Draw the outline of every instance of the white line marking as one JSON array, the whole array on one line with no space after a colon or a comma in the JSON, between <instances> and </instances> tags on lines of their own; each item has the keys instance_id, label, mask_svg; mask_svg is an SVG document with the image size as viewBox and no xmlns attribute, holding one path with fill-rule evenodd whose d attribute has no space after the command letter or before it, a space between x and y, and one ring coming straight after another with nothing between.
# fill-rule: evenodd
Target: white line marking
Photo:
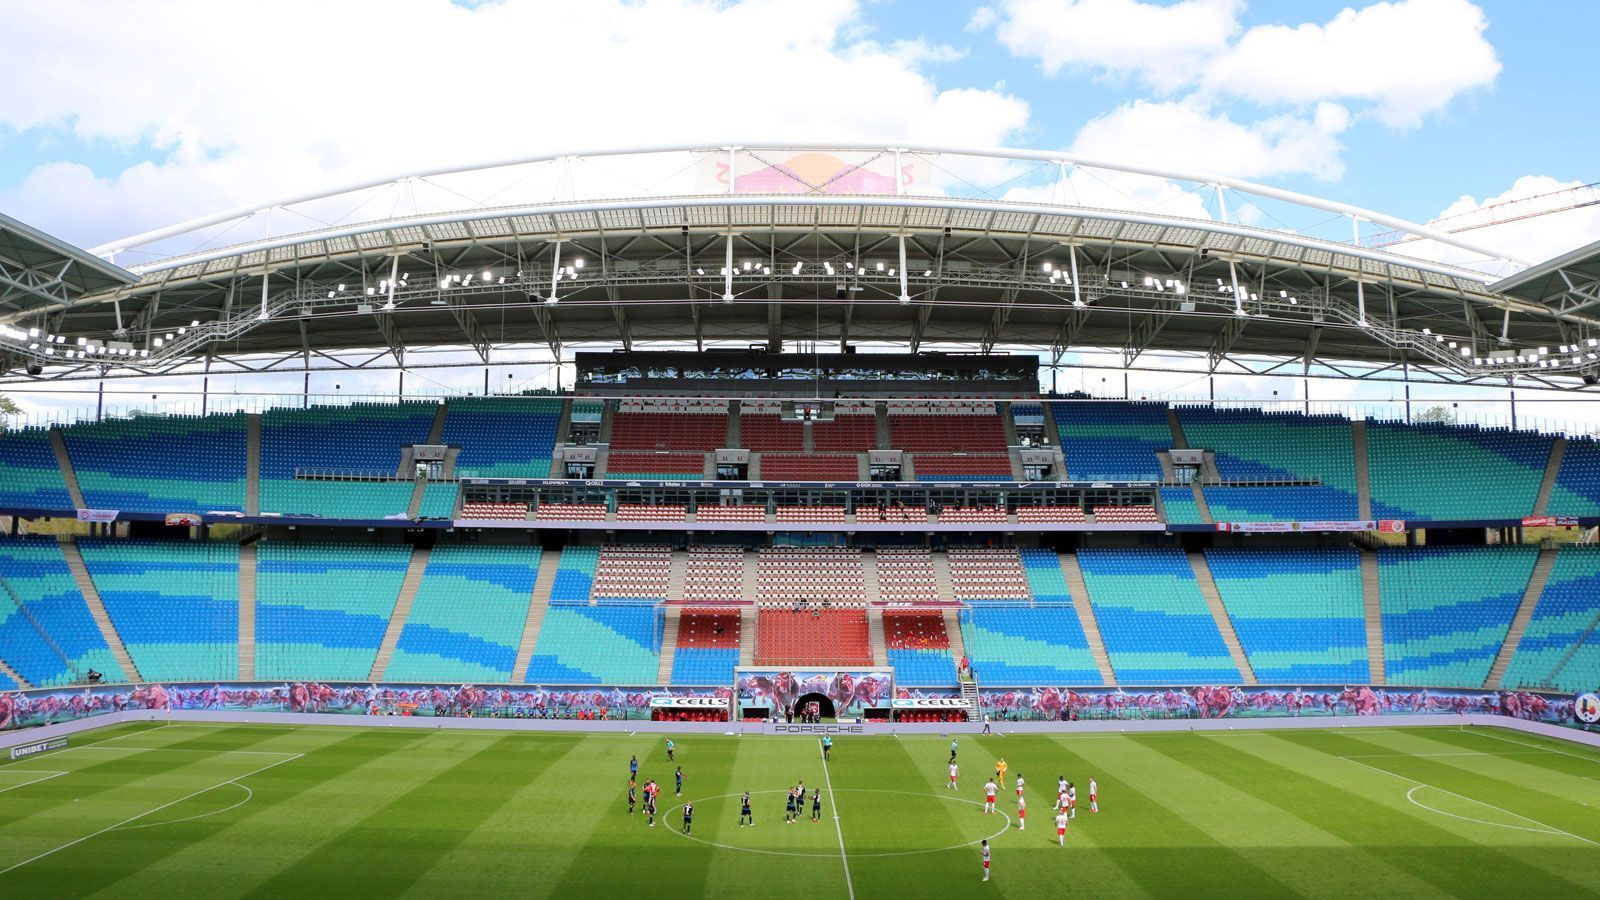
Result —
<instances>
[{"instance_id":1,"label":"white line marking","mask_svg":"<svg viewBox=\"0 0 1600 900\"><path fill-rule=\"evenodd\" d=\"M264 755L297 756L302 754L290 751L213 750L207 749L168 747L136 747L124 745L115 747L105 747L95 744L65 749L70 750L96 750L142 752L172 752L203 753L215 755L229 754L242 755Z\"/></svg>"},{"instance_id":2,"label":"white line marking","mask_svg":"<svg viewBox=\"0 0 1600 900\"><path fill-rule=\"evenodd\" d=\"M248 786L231 782L225 782L223 786L230 785L240 788L246 792L246 797L227 807L209 812L174 820L146 823L128 826L118 830L136 830L145 828L172 825L204 818L225 813L241 806L253 799L253 791Z\"/></svg>"},{"instance_id":3,"label":"white line marking","mask_svg":"<svg viewBox=\"0 0 1600 900\"><path fill-rule=\"evenodd\" d=\"M1413 796L1416 791L1425 788L1439 790L1428 785L1418 784L1409 789L1406 794L1407 800L1419 807L1435 813L1460 820L1488 826L1517 830L1534 833L1556 835L1563 834L1563 832L1538 828L1530 828L1502 823L1498 823L1452 813L1429 806L1419 801ZM1488 806L1480 801L1473 800L1473 802Z\"/></svg>"},{"instance_id":4,"label":"white line marking","mask_svg":"<svg viewBox=\"0 0 1600 900\"><path fill-rule=\"evenodd\" d=\"M836 828L841 859L843 866L849 900L854 900L853 884L850 872L848 859L842 835L842 828L837 804L831 782L827 756L822 741L818 739L819 754L822 759L826 782L830 798L830 803Z\"/></svg>"},{"instance_id":5,"label":"white line marking","mask_svg":"<svg viewBox=\"0 0 1600 900\"><path fill-rule=\"evenodd\" d=\"M1460 757L1481 756L1495 757L1526 756L1540 755L1536 751L1462 751L1460 752L1423 753L1412 754L1408 753L1368 754L1340 756L1345 759L1395 758L1397 757L1410 758Z\"/></svg>"},{"instance_id":6,"label":"white line marking","mask_svg":"<svg viewBox=\"0 0 1600 900\"><path fill-rule=\"evenodd\" d=\"M4 793L19 788L35 784L68 774L69 773L63 771L51 772L47 772L28 770L12 770L18 774L36 774L43 775L46 777L35 779L30 781L4 788L0 788L0 793Z\"/></svg>"},{"instance_id":7,"label":"white line marking","mask_svg":"<svg viewBox=\"0 0 1600 900\"><path fill-rule=\"evenodd\" d=\"M1599 842L1554 827L1542 822L1489 803L1469 797L1384 769L1346 757L1336 757L1367 769L1407 781L1418 786L1428 787L1470 802L1482 805L1547 829L1550 833L1564 835L1596 846L1600 846ZM1411 799L1408 792L1408 799Z\"/></svg>"},{"instance_id":8,"label":"white line marking","mask_svg":"<svg viewBox=\"0 0 1600 900\"><path fill-rule=\"evenodd\" d=\"M1483 731L1475 731L1469 733L1510 744L1526 747L1543 752L1559 754L1592 763L1600 763L1600 758L1592 756L1584 756L1535 744L1531 744L1503 737Z\"/></svg>"},{"instance_id":9,"label":"white line marking","mask_svg":"<svg viewBox=\"0 0 1600 900\"><path fill-rule=\"evenodd\" d=\"M243 779L266 771L302 757L305 754L297 754L292 757L272 763L223 782L196 791L74 840L0 870L1 876L14 870L75 846L107 832L121 828L143 818L225 785L234 784Z\"/></svg>"}]
</instances>

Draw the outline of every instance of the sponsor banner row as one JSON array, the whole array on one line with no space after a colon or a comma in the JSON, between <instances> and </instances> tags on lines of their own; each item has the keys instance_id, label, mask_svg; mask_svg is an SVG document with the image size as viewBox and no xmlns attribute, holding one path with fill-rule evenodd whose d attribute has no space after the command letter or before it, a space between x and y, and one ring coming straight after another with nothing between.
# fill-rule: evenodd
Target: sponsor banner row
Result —
<instances>
[{"instance_id":1,"label":"sponsor banner row","mask_svg":"<svg viewBox=\"0 0 1600 900\"><path fill-rule=\"evenodd\" d=\"M1391 533L1403 533L1406 529L1406 520L1309 520L1302 521L1220 522L1216 523L1216 530L1222 532L1257 533L1342 532L1360 532L1379 531Z\"/></svg>"},{"instance_id":2,"label":"sponsor banner row","mask_svg":"<svg viewBox=\"0 0 1600 900\"><path fill-rule=\"evenodd\" d=\"M869 709L888 709L894 696L892 688L893 677L890 669L823 669L737 668L735 675L735 695L739 709L795 710L801 701L825 701L833 706L833 714L841 717L857 714Z\"/></svg>"},{"instance_id":3,"label":"sponsor banner row","mask_svg":"<svg viewBox=\"0 0 1600 900\"><path fill-rule=\"evenodd\" d=\"M1583 727L1595 724L1584 719L1584 699L1570 695L1468 689L1352 686L1340 687L1177 686L1173 687L1110 688L1039 687L1021 689L995 688L979 689L984 712L1002 720L1143 719L1376 716L1396 714L1419 715L1499 714L1548 723ZM1600 721L1600 698L1591 706L1596 721Z\"/></svg>"},{"instance_id":4,"label":"sponsor banner row","mask_svg":"<svg viewBox=\"0 0 1600 900\"><path fill-rule=\"evenodd\" d=\"M10 747L10 759L14 761L47 752L64 748L68 745L68 737L57 737L46 740Z\"/></svg>"},{"instance_id":5,"label":"sponsor banner row","mask_svg":"<svg viewBox=\"0 0 1600 900\"><path fill-rule=\"evenodd\" d=\"M1543 515L1524 517L1521 524L1526 527L1576 527L1580 524L1577 516L1563 516Z\"/></svg>"},{"instance_id":6,"label":"sponsor banner row","mask_svg":"<svg viewBox=\"0 0 1600 900\"><path fill-rule=\"evenodd\" d=\"M585 686L390 684L297 682L293 683L223 683L126 685L0 693L0 730L63 722L130 710L212 710L363 715L456 716L573 719L580 718L649 719L654 700L665 698L711 702L726 708L733 693L729 687Z\"/></svg>"}]
</instances>

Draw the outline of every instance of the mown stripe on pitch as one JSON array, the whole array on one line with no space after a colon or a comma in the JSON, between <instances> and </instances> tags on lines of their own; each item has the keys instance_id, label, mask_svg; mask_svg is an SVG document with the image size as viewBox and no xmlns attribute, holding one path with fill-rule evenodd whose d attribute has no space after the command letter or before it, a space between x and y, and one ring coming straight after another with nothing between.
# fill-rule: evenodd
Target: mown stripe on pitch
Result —
<instances>
[{"instance_id":1,"label":"mown stripe on pitch","mask_svg":"<svg viewBox=\"0 0 1600 900\"><path fill-rule=\"evenodd\" d=\"M1296 893L1293 886L1286 883L1157 800L1115 759L1121 742L1084 743L1081 749L1095 753L1094 763L1071 748L1070 738L1055 738L1063 749L1067 771L1095 773L1109 804L1114 795L1118 816L1123 822L1138 823L1137 830L1124 832L1128 843L1104 847L1104 852L1125 874L1150 893L1159 896L1263 896L1280 897ZM1080 786L1079 821L1086 815L1087 799L1084 787Z\"/></svg>"},{"instance_id":2,"label":"mown stripe on pitch","mask_svg":"<svg viewBox=\"0 0 1600 900\"><path fill-rule=\"evenodd\" d=\"M1299 868L1313 884L1320 880L1328 894L1351 896L1417 896L1431 889L1455 892L1460 886L1430 878L1427 871L1397 864L1387 851L1416 841L1414 830L1408 823L1392 822L1393 833L1381 838L1372 815L1385 807L1318 780L1314 776L1260 756L1260 742L1243 745L1197 735L1195 742L1150 741L1147 746L1177 763L1201 772L1299 822L1342 846L1286 846L1271 849L1284 866ZM1374 840L1359 840L1372 834Z\"/></svg>"},{"instance_id":3,"label":"mown stripe on pitch","mask_svg":"<svg viewBox=\"0 0 1600 900\"><path fill-rule=\"evenodd\" d=\"M308 751L274 748L308 755L247 779L255 798L241 809L223 816L157 828L106 833L83 845L84 853L45 860L11 874L27 873L44 885L69 883L71 895L85 895L107 889L124 896L171 896L174 881L180 879L190 893L206 896L238 895L249 887L251 869L261 869L260 860L269 858L286 866L293 860L285 851L304 844L306 833L313 833L318 811L306 811L305 820L312 828L274 827L264 831L255 824L273 809L316 787L406 746L389 735L358 729L342 739ZM264 732L254 746L285 736Z\"/></svg>"},{"instance_id":4,"label":"mown stripe on pitch","mask_svg":"<svg viewBox=\"0 0 1600 900\"><path fill-rule=\"evenodd\" d=\"M1333 805L1305 806L1301 792L1284 792L1279 802L1306 815L1321 817L1324 827L1391 864L1458 896L1517 896L1555 886L1551 882L1562 882L1561 888L1592 892L1580 862L1594 850L1575 842L1565 867L1553 870L1528 863L1524 846L1510 848L1485 842L1482 827L1466 826L1456 831L1437 816L1404 800L1407 784L1403 779L1361 767L1340 758L1370 752L1370 744L1340 733L1272 732L1272 739L1322 756L1330 772L1349 768L1349 774L1334 777L1365 780L1369 783L1394 782L1393 799L1376 804L1393 812L1394 819L1373 816L1374 801L1339 786L1320 773L1309 776L1340 795ZM1271 752L1259 744L1246 748L1223 748L1292 774L1295 770L1244 751Z\"/></svg>"},{"instance_id":5,"label":"mown stripe on pitch","mask_svg":"<svg viewBox=\"0 0 1600 900\"><path fill-rule=\"evenodd\" d=\"M452 757L454 763L437 769L436 773L296 860L292 866L256 886L247 896L280 898L314 895L344 884L359 885L359 893L366 897L393 897L406 892L418 876L469 835L483 819L510 801L516 792L514 785L538 775L580 742L576 737L552 737L545 745L548 751L530 757L507 751L519 741L517 735L502 735L484 740L473 753Z\"/></svg>"},{"instance_id":6,"label":"mown stripe on pitch","mask_svg":"<svg viewBox=\"0 0 1600 900\"><path fill-rule=\"evenodd\" d=\"M1600 818L1586 801L1600 798L1600 784L1523 762L1533 757L1512 757L1483 754L1462 756L1390 756L1358 760L1363 763L1489 804L1514 817L1511 823L1532 827L1544 826L1568 832L1594 842L1600 842ZM1464 745L1437 733L1416 736L1417 753L1442 753ZM1583 842L1567 836L1574 846L1583 846ZM1582 799L1574 798L1573 791L1581 792ZM1591 768L1600 776L1600 765ZM1600 846L1587 845L1598 853ZM1555 754L1538 754L1559 759ZM1508 751L1515 748L1502 744Z\"/></svg>"},{"instance_id":7,"label":"mown stripe on pitch","mask_svg":"<svg viewBox=\"0 0 1600 900\"><path fill-rule=\"evenodd\" d=\"M203 765L215 759L202 753L167 754L143 752L136 748L155 747L156 735L132 733L126 745L119 741L108 743L104 740L84 742L80 747L104 743L109 747L124 747L122 751L73 749L72 743L61 758L71 762L53 763L51 754L33 757L29 769L58 769L72 772L68 776L39 784L35 790L8 792L0 817L0 829L17 822L54 811L63 804L78 802L128 788L140 780ZM204 736L193 735L183 741L161 741L158 749L211 749L193 746ZM241 744L231 749L246 749L254 744ZM114 774L118 777L99 777ZM157 731L153 728L139 731Z\"/></svg>"},{"instance_id":8,"label":"mown stripe on pitch","mask_svg":"<svg viewBox=\"0 0 1600 900\"><path fill-rule=\"evenodd\" d=\"M715 739L698 741L691 735L673 735L678 761L670 763L665 759L664 736L653 735L628 741L628 755L639 747L641 787L647 778L654 778L661 787L655 828L651 830L642 814L626 815L626 771L616 780L588 787L609 812L584 835L563 836L577 845L558 880L550 884L550 896L651 897L703 896L709 867L726 852L671 833L681 827L681 813L673 811L683 801L673 795L673 770L682 764L686 775L686 799L725 794L735 790L730 773L746 742ZM823 892L828 881L815 871L810 876ZM697 814L697 829L706 829L708 810ZM759 739L747 745L760 752ZM769 820L765 827L784 827ZM814 770L820 781L820 766ZM759 883L749 887L758 892Z\"/></svg>"}]
</instances>

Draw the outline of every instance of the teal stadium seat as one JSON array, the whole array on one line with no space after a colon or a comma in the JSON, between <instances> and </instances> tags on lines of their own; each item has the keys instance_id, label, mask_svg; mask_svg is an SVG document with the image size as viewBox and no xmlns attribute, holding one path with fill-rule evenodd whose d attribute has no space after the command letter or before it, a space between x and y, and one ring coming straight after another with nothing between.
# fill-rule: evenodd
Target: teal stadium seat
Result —
<instances>
[{"instance_id":1,"label":"teal stadium seat","mask_svg":"<svg viewBox=\"0 0 1600 900\"><path fill-rule=\"evenodd\" d=\"M62 434L81 490L89 507L160 513L171 512L244 511L246 491L247 423L244 413L197 416L141 415L71 425Z\"/></svg>"},{"instance_id":2,"label":"teal stadium seat","mask_svg":"<svg viewBox=\"0 0 1600 900\"><path fill-rule=\"evenodd\" d=\"M462 477L550 478L553 450L560 422L562 401L554 398L522 397L451 398L448 402L442 441L447 445L461 448L455 464L457 474Z\"/></svg>"},{"instance_id":3,"label":"teal stadium seat","mask_svg":"<svg viewBox=\"0 0 1600 900\"><path fill-rule=\"evenodd\" d=\"M0 658L34 687L48 687L80 682L91 667L103 674L107 682L124 682L129 679L116 662L75 583L56 539L35 537L0 537L0 577L11 590L0 590ZM26 607L18 608L12 595Z\"/></svg>"},{"instance_id":4,"label":"teal stadium seat","mask_svg":"<svg viewBox=\"0 0 1600 900\"><path fill-rule=\"evenodd\" d=\"M1378 550L1379 578L1387 682L1396 685L1483 687L1530 577L1538 552L1534 546L1503 547L1426 547Z\"/></svg>"},{"instance_id":5,"label":"teal stadium seat","mask_svg":"<svg viewBox=\"0 0 1600 900\"><path fill-rule=\"evenodd\" d=\"M1112 668L1120 684L1233 684L1240 676L1196 581L1190 563L1182 550L1174 548L1081 549L1077 555Z\"/></svg>"},{"instance_id":6,"label":"teal stadium seat","mask_svg":"<svg viewBox=\"0 0 1600 900\"><path fill-rule=\"evenodd\" d=\"M364 680L369 677L383 636L394 609L411 555L410 546L391 544L296 543L265 541L259 543L256 624L256 675L259 680Z\"/></svg>"},{"instance_id":7,"label":"teal stadium seat","mask_svg":"<svg viewBox=\"0 0 1600 900\"><path fill-rule=\"evenodd\" d=\"M1502 682L1505 687L1551 689L1570 692L1600 689L1600 637L1594 632L1600 620L1600 548L1592 545L1567 545L1560 548L1546 584Z\"/></svg>"},{"instance_id":8,"label":"teal stadium seat","mask_svg":"<svg viewBox=\"0 0 1600 900\"><path fill-rule=\"evenodd\" d=\"M142 678L158 681L200 681L238 678L239 642L239 546L234 542L79 539L81 553L109 616Z\"/></svg>"},{"instance_id":9,"label":"teal stadium seat","mask_svg":"<svg viewBox=\"0 0 1600 900\"><path fill-rule=\"evenodd\" d=\"M1284 685L1321 684L1366 684L1370 681L1359 551L1352 548L1314 548L1272 549L1214 548L1204 552L1218 591L1253 671L1260 683Z\"/></svg>"},{"instance_id":10,"label":"teal stadium seat","mask_svg":"<svg viewBox=\"0 0 1600 900\"><path fill-rule=\"evenodd\" d=\"M20 429L0 432L0 505L24 509L71 510L74 505L59 466L46 429Z\"/></svg>"},{"instance_id":11,"label":"teal stadium seat","mask_svg":"<svg viewBox=\"0 0 1600 900\"><path fill-rule=\"evenodd\" d=\"M1368 420L1367 431L1372 511L1375 518L1446 521L1481 519L1519 519L1532 512L1549 456L1551 438L1539 433L1438 424L1411 424Z\"/></svg>"},{"instance_id":12,"label":"teal stadium seat","mask_svg":"<svg viewBox=\"0 0 1600 900\"><path fill-rule=\"evenodd\" d=\"M509 683L542 555L539 547L438 544L431 551L422 580L384 677L388 681Z\"/></svg>"}]
</instances>

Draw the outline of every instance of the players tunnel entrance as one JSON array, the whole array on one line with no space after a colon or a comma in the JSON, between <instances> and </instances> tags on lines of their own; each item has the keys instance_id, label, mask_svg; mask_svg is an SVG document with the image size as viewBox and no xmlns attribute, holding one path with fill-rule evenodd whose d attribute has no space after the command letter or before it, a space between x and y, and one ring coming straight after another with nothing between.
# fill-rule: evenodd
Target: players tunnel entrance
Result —
<instances>
[{"instance_id":1,"label":"players tunnel entrance","mask_svg":"<svg viewBox=\"0 0 1600 900\"><path fill-rule=\"evenodd\" d=\"M809 716L814 720L835 718L836 712L833 700L823 693L809 693L803 695L796 701L793 711L796 720L806 720Z\"/></svg>"}]
</instances>

